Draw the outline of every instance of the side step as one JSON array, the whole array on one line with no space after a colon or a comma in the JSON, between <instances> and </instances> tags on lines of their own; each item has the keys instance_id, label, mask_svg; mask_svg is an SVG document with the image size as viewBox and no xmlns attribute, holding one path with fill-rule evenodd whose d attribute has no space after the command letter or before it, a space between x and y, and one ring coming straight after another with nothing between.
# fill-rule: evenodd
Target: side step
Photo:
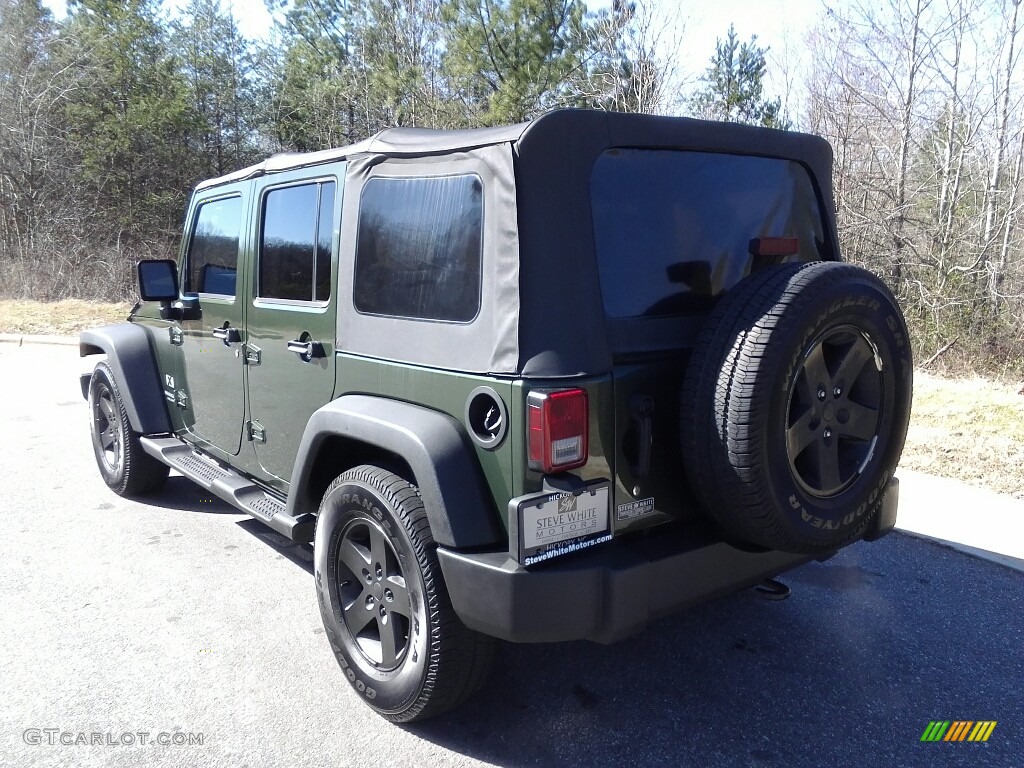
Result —
<instances>
[{"instance_id":1,"label":"side step","mask_svg":"<svg viewBox=\"0 0 1024 768\"><path fill-rule=\"evenodd\" d=\"M260 486L231 469L219 464L196 453L190 445L175 437L141 437L140 442L147 453L176 470L197 484L293 541L309 543L313 540L316 519L314 515L307 513L294 517L287 514L285 503L266 493Z\"/></svg>"}]
</instances>

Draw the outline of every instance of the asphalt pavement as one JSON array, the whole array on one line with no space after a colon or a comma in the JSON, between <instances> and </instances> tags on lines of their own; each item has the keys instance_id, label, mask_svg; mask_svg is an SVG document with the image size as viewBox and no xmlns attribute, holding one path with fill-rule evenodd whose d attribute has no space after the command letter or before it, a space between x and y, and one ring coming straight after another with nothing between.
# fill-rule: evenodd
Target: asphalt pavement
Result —
<instances>
[{"instance_id":1,"label":"asphalt pavement","mask_svg":"<svg viewBox=\"0 0 1024 768\"><path fill-rule=\"evenodd\" d=\"M369 711L348 688L325 641L314 597L310 547L293 544L178 477L145 503L119 499L104 486L94 465L77 375L83 366L74 347L0 344L0 457L4 465L0 507L6 522L0 552L0 765L369 766L943 766L1024 766L1024 579L1012 519L1020 504L902 475L900 519L943 541L997 523L1002 532L956 546L995 546L1006 565L899 531L874 544L856 543L825 563L809 564L780 578L793 589L788 600L774 602L748 590L659 622L640 635L612 646L578 643L504 647L492 680L468 706L411 728L390 725ZM920 737L932 720L994 720L998 724L986 743L922 743Z\"/></svg>"}]
</instances>

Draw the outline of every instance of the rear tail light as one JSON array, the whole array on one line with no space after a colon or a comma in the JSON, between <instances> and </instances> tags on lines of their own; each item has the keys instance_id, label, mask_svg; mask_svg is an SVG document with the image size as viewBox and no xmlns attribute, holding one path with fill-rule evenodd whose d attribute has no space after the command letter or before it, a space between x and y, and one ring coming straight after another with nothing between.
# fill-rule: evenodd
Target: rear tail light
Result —
<instances>
[{"instance_id":1,"label":"rear tail light","mask_svg":"<svg viewBox=\"0 0 1024 768\"><path fill-rule=\"evenodd\" d=\"M588 406L587 393L582 389L576 388L549 392L530 392L527 398L528 424L528 447L530 468L547 473L558 472L582 466L588 459Z\"/></svg>"}]
</instances>

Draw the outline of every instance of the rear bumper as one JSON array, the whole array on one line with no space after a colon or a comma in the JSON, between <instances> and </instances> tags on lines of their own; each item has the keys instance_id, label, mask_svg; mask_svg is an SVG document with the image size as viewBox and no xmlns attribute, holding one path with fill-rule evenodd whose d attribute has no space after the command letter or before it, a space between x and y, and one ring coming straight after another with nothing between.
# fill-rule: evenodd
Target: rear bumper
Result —
<instances>
[{"instance_id":1,"label":"rear bumper","mask_svg":"<svg viewBox=\"0 0 1024 768\"><path fill-rule=\"evenodd\" d=\"M467 554L439 548L438 554L453 606L467 627L512 642L549 642L585 639L609 644L642 630L652 620L744 588L815 558L775 551L757 552L744 551L713 537L709 531L686 528L659 530L647 538L615 541L531 570L524 569L504 552ZM881 511L863 539L873 541L887 534L895 525L899 482L893 478L885 493Z\"/></svg>"}]
</instances>

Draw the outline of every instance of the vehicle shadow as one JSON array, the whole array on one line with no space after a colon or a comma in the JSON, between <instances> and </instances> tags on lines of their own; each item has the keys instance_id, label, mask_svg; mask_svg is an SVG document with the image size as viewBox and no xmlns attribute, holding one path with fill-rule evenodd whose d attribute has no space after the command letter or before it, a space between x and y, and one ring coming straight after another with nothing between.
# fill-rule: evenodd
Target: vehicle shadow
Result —
<instances>
[{"instance_id":1,"label":"vehicle shadow","mask_svg":"<svg viewBox=\"0 0 1024 768\"><path fill-rule=\"evenodd\" d=\"M313 544L298 543L272 530L262 523L252 518L247 518L236 522L237 526L258 539L284 557L305 570L311 577L314 573L313 556Z\"/></svg>"},{"instance_id":2,"label":"vehicle shadow","mask_svg":"<svg viewBox=\"0 0 1024 768\"><path fill-rule=\"evenodd\" d=\"M506 766L682 765L755 766L933 765L940 748L942 765L1015 765L1024 743L1024 700L1018 690L1024 671L1018 608L1024 601L1024 579L1015 571L897 532L878 542L850 546L825 563L812 562L779 578L793 589L789 599L773 602L750 589L656 622L643 633L611 646L580 642L534 645L502 644L493 675L478 694L459 709L402 729L443 749L491 764ZM998 720L992 739L983 744L925 744L919 740L930 720ZM171 477L165 492L147 501L174 508L242 514L183 479ZM313 546L293 542L246 516L234 524L312 575Z\"/></svg>"},{"instance_id":3,"label":"vehicle shadow","mask_svg":"<svg viewBox=\"0 0 1024 768\"><path fill-rule=\"evenodd\" d=\"M152 506L186 512L196 512L204 514L219 514L240 516L235 524L241 529L260 540L286 558L303 568L311 575L313 574L313 549L311 544L303 544L297 543L277 533L249 515L210 493L183 476L172 474L160 492L146 497L145 503Z\"/></svg>"},{"instance_id":4,"label":"vehicle shadow","mask_svg":"<svg viewBox=\"0 0 1024 768\"><path fill-rule=\"evenodd\" d=\"M492 764L507 766L674 765L927 765L935 760L920 738L929 721L937 719L1000 719L1001 739L942 754L942 764L976 765L983 749L987 764L1010 765L1024 738L1018 684L1024 677L1018 630L1005 622L1024 595L1020 574L898 534L873 545L857 544L826 563L811 563L780 578L794 590L787 601L768 601L750 589L658 622L642 634L611 646L579 642L535 646L505 644L493 676L478 695L459 710L405 729L440 746Z\"/></svg>"},{"instance_id":5,"label":"vehicle shadow","mask_svg":"<svg viewBox=\"0 0 1024 768\"><path fill-rule=\"evenodd\" d=\"M168 477L164 486L159 492L146 496L144 501L147 505L186 512L241 515L245 513L237 509L199 486L184 476L173 474Z\"/></svg>"}]
</instances>

